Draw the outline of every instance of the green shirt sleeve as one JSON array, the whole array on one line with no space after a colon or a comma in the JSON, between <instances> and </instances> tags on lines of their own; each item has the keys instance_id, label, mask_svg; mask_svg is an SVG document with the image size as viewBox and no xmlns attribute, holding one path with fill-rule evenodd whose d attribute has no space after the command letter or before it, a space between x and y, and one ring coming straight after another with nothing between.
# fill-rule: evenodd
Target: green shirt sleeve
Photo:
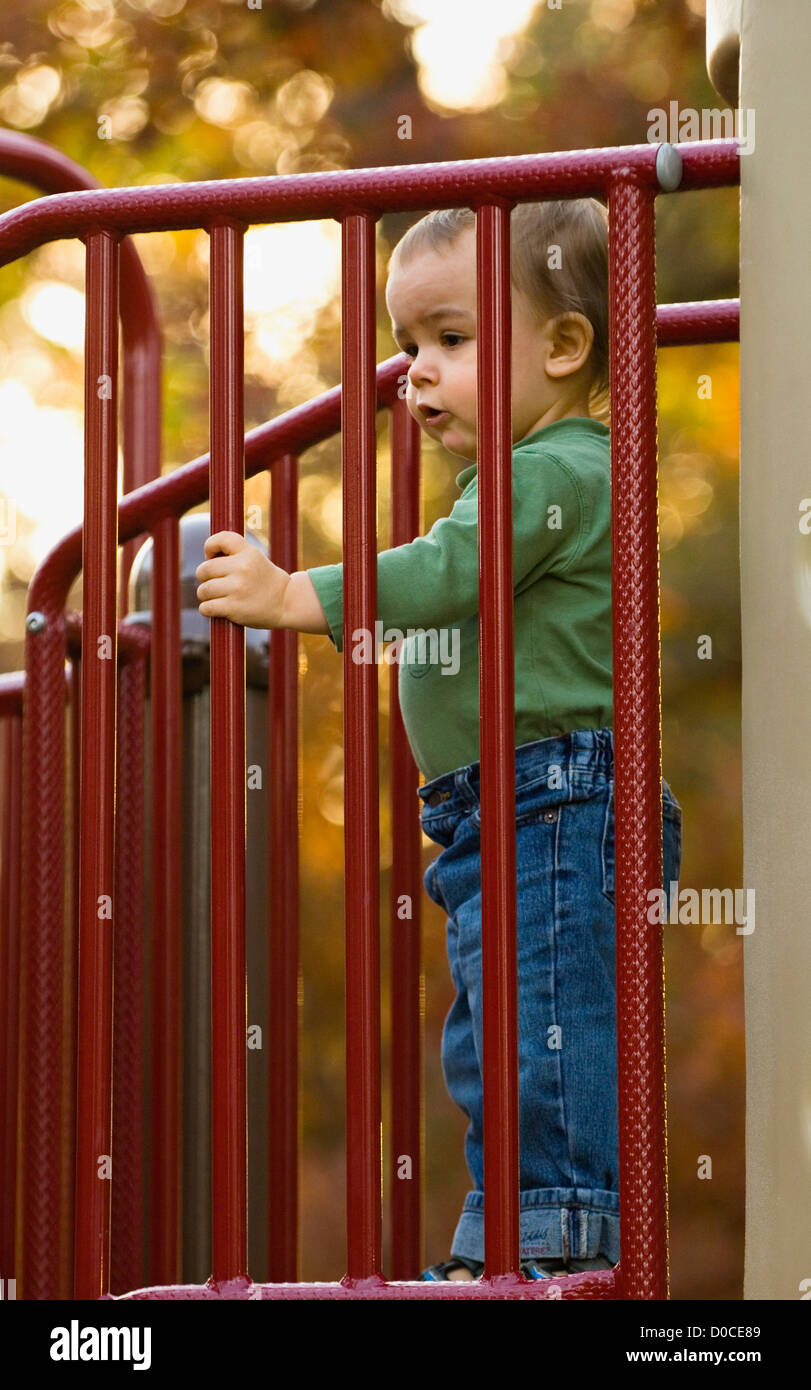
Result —
<instances>
[{"instance_id":1,"label":"green shirt sleeve","mask_svg":"<svg viewBox=\"0 0 811 1390\"><path fill-rule=\"evenodd\" d=\"M377 618L384 627L427 629L447 627L476 613L479 605L477 480L474 475L448 515L438 519L425 536L377 554ZM580 485L574 471L554 456L536 449L513 452L513 586L519 593L551 568L563 569L575 558L582 534L586 511ZM308 569L330 629L330 637L339 652L343 649L343 567L341 563Z\"/></svg>"}]
</instances>

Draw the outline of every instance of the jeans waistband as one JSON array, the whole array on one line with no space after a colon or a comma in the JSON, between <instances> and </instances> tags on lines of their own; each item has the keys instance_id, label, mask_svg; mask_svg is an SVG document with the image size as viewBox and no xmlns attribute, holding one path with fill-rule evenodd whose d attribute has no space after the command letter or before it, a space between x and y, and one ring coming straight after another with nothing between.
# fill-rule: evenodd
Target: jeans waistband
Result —
<instances>
[{"instance_id":1,"label":"jeans waistband","mask_svg":"<svg viewBox=\"0 0 811 1390\"><path fill-rule=\"evenodd\" d=\"M515 749L515 784L517 792L540 779L547 782L553 767L560 769L561 795L569 798L578 781L593 780L596 773L610 779L613 775L614 756L612 727L578 730L521 745ZM425 805L433 807L450 799L455 793L462 803L471 804L480 800L481 780L480 760L463 767L447 772L418 788L418 794Z\"/></svg>"}]
</instances>

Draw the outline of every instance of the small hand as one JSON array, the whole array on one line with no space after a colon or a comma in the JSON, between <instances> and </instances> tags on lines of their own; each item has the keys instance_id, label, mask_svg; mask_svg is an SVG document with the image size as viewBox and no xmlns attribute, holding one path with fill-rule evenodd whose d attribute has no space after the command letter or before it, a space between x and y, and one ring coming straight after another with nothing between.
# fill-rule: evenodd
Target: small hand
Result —
<instances>
[{"instance_id":1,"label":"small hand","mask_svg":"<svg viewBox=\"0 0 811 1390\"><path fill-rule=\"evenodd\" d=\"M197 591L200 614L206 617L223 617L246 627L265 629L280 627L285 593L290 575L271 562L259 549L237 532L225 530L210 535L205 541L204 550L207 559L196 568L196 578L201 581Z\"/></svg>"}]
</instances>

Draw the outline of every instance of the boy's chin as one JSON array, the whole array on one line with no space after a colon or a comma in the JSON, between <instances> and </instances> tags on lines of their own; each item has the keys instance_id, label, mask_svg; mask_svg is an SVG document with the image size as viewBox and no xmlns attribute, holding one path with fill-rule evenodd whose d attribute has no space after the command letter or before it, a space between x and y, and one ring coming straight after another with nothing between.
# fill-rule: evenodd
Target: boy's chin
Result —
<instances>
[{"instance_id":1,"label":"boy's chin","mask_svg":"<svg viewBox=\"0 0 811 1390\"><path fill-rule=\"evenodd\" d=\"M439 441L447 453L467 463L476 463L477 449L476 441L464 440L458 436L454 437L454 430L444 432L443 436Z\"/></svg>"}]
</instances>

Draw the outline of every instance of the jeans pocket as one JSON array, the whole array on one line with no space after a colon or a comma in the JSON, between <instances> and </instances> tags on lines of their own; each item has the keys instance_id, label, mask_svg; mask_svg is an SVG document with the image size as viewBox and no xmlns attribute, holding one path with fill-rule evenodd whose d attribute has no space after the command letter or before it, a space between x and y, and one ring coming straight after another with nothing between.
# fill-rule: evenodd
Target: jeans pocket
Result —
<instances>
[{"instance_id":1,"label":"jeans pocket","mask_svg":"<svg viewBox=\"0 0 811 1390\"><path fill-rule=\"evenodd\" d=\"M447 912L447 908L440 892L437 880L438 862L441 855L429 863L425 872L423 881L426 892L429 898L438 906Z\"/></svg>"},{"instance_id":2,"label":"jeans pocket","mask_svg":"<svg viewBox=\"0 0 811 1390\"><path fill-rule=\"evenodd\" d=\"M439 809L430 808L427 804L421 808L420 819L421 830L425 836L445 849L453 842L457 815L450 815Z\"/></svg>"},{"instance_id":3,"label":"jeans pocket","mask_svg":"<svg viewBox=\"0 0 811 1390\"><path fill-rule=\"evenodd\" d=\"M663 850L663 864L665 883L669 878L667 858L673 859L670 865L678 877L681 856L682 811L665 781L663 785L662 816ZM605 806L601 842L602 893L611 903L615 905L615 828L613 782Z\"/></svg>"},{"instance_id":4,"label":"jeans pocket","mask_svg":"<svg viewBox=\"0 0 811 1390\"><path fill-rule=\"evenodd\" d=\"M615 858L614 835L614 807L613 782L608 788L605 798L605 806L602 821L601 846L600 850L601 858L601 890L605 898L614 905L615 901Z\"/></svg>"}]
</instances>

